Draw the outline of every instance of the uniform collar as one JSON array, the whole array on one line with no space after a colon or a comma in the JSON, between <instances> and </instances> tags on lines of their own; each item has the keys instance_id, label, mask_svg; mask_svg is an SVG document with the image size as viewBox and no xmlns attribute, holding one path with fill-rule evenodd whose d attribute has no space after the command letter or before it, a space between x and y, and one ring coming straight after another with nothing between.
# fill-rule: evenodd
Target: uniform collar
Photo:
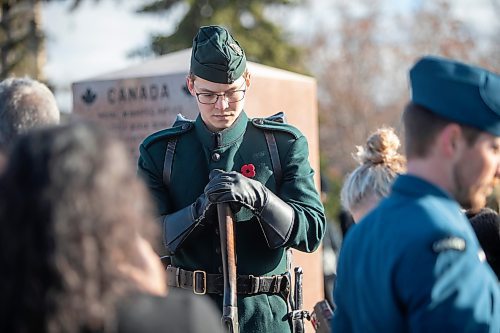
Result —
<instances>
[{"instance_id":1,"label":"uniform collar","mask_svg":"<svg viewBox=\"0 0 500 333\"><path fill-rule=\"evenodd\" d=\"M242 111L239 116L236 120L230 127L218 132L212 132L207 128L200 115L199 114L195 122L195 127L197 135L204 146L210 149L223 148L221 147L229 146L241 139L246 130L248 119L246 112Z\"/></svg>"},{"instance_id":2,"label":"uniform collar","mask_svg":"<svg viewBox=\"0 0 500 333\"><path fill-rule=\"evenodd\" d=\"M427 181L422 178L409 174L405 174L399 176L396 180L392 188L394 192L398 192L404 194L416 197L419 197L425 195L430 195L449 199L454 200L449 194L439 187Z\"/></svg>"}]
</instances>

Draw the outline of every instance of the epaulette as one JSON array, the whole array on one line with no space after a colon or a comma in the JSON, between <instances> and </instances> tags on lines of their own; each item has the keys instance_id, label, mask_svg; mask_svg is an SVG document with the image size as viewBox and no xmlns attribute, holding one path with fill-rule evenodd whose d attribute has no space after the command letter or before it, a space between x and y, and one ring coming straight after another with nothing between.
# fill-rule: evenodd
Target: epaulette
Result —
<instances>
[{"instance_id":1,"label":"epaulette","mask_svg":"<svg viewBox=\"0 0 500 333\"><path fill-rule=\"evenodd\" d=\"M286 123L285 116L283 112L278 113L273 115L269 117L263 118L252 118L252 124L256 127L264 130L279 131L286 132L292 134L294 137L296 139L302 136L302 133L298 129L293 126Z\"/></svg>"},{"instance_id":2,"label":"epaulette","mask_svg":"<svg viewBox=\"0 0 500 333\"><path fill-rule=\"evenodd\" d=\"M173 127L174 127L186 124L194 124L194 122L196 121L185 118L182 114L178 113L176 116L176 118L172 126Z\"/></svg>"},{"instance_id":3,"label":"epaulette","mask_svg":"<svg viewBox=\"0 0 500 333\"><path fill-rule=\"evenodd\" d=\"M173 137L178 136L185 133L194 128L194 121L188 119L184 117L180 114L178 114L171 128L164 129L154 133L149 136L144 140L143 144L146 148L152 144L160 140Z\"/></svg>"}]
</instances>

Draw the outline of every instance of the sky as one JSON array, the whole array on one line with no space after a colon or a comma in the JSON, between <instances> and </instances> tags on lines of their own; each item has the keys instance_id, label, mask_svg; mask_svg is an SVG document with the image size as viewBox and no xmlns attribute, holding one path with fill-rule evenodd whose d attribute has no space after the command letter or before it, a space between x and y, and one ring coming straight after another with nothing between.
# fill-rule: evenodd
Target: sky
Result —
<instances>
[{"instance_id":1,"label":"sky","mask_svg":"<svg viewBox=\"0 0 500 333\"><path fill-rule=\"evenodd\" d=\"M148 0L120 1L114 0L102 0L97 3L93 1L83 1L81 6L73 12L69 12L70 1L52 1L42 5L42 22L47 39L46 44L47 61L44 75L56 89L56 97L62 112L70 112L72 103L71 83L124 68L139 63L144 59L128 57L130 52L147 44L152 33L156 32L169 33L181 16L184 9L180 8L170 16L162 15L134 15L134 8ZM454 0L457 16L475 27L479 33L488 33L495 24L499 24L498 13L494 13L491 8L491 0ZM326 27L333 22L327 17L321 17L325 10L325 6L331 6L332 2L328 0L311 0L309 12L306 16L303 11L297 11L286 18L291 30L306 26L311 27L310 20L311 16L315 17L315 25ZM420 0L386 0L388 10L402 11L418 4Z\"/></svg>"}]
</instances>

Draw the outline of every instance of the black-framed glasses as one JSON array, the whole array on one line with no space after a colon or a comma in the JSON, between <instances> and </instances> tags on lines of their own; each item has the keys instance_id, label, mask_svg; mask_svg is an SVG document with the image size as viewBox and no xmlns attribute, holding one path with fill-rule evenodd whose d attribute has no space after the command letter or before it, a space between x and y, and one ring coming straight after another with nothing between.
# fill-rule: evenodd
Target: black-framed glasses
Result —
<instances>
[{"instance_id":1,"label":"black-framed glasses","mask_svg":"<svg viewBox=\"0 0 500 333\"><path fill-rule=\"evenodd\" d=\"M221 93L201 93L195 92L198 100L201 104L214 104L218 102L219 96L225 98L228 103L233 103L238 102L244 99L246 91L246 89L237 89L239 90L234 90ZM246 83L244 82L242 86Z\"/></svg>"}]
</instances>

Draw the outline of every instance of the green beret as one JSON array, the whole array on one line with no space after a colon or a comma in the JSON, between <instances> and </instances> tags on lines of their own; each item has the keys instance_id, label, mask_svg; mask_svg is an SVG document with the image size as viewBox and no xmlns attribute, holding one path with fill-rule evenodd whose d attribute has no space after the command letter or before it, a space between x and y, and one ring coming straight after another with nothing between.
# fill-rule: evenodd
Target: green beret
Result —
<instances>
[{"instance_id":1,"label":"green beret","mask_svg":"<svg viewBox=\"0 0 500 333\"><path fill-rule=\"evenodd\" d=\"M490 133L496 136L500 136L500 76L487 70L440 57L426 56L419 60L410 71L410 80L412 95L411 99L413 103L421 106L445 118L457 123L470 126Z\"/></svg>"},{"instance_id":2,"label":"green beret","mask_svg":"<svg viewBox=\"0 0 500 333\"><path fill-rule=\"evenodd\" d=\"M243 50L236 41L225 28L218 26L205 26L200 28L193 41L191 60L191 72L197 76L212 82L223 83L225 84L232 83L244 74L246 66L246 58Z\"/></svg>"}]
</instances>

